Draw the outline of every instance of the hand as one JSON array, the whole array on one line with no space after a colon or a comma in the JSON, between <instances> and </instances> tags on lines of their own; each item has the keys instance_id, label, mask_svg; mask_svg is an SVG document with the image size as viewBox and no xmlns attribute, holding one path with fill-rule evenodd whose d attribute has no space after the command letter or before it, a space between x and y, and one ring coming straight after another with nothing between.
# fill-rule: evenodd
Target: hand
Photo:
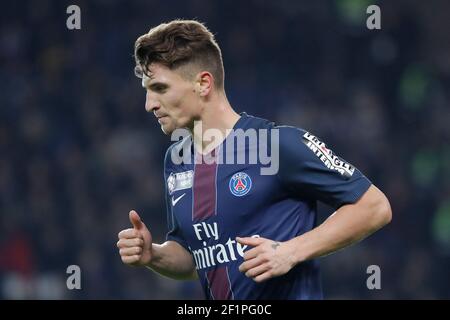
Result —
<instances>
[{"instance_id":1,"label":"hand","mask_svg":"<svg viewBox=\"0 0 450 320\"><path fill-rule=\"evenodd\" d=\"M119 253L123 262L128 265L139 266L147 265L152 260L152 238L151 234L139 216L133 209L129 214L129 218L133 228L122 230L118 235L119 240L116 245L119 249Z\"/></svg>"},{"instance_id":2,"label":"hand","mask_svg":"<svg viewBox=\"0 0 450 320\"><path fill-rule=\"evenodd\" d=\"M239 271L244 273L248 277L259 283L274 277L280 276L288 272L295 264L293 257L293 250L288 242L277 242L269 239L261 238L244 237L244 238L237 237L236 241L243 245L253 246L253 248L244 253L244 262L239 267Z\"/></svg>"}]
</instances>

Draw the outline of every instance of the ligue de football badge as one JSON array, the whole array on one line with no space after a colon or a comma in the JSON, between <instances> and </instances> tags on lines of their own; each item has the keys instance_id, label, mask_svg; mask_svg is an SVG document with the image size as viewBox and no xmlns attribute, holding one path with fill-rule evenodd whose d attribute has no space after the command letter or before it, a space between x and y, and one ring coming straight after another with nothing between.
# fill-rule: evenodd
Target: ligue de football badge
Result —
<instances>
[{"instance_id":1,"label":"ligue de football badge","mask_svg":"<svg viewBox=\"0 0 450 320\"><path fill-rule=\"evenodd\" d=\"M193 178L194 174L192 170L187 171L174 173L172 172L167 179L167 188L170 195L171 195L176 191L187 189L191 188L193 184Z\"/></svg>"},{"instance_id":2,"label":"ligue de football badge","mask_svg":"<svg viewBox=\"0 0 450 320\"><path fill-rule=\"evenodd\" d=\"M231 177L229 183L229 188L232 194L239 197L246 195L250 190L252 186L252 181L249 175L243 172L238 172Z\"/></svg>"}]
</instances>

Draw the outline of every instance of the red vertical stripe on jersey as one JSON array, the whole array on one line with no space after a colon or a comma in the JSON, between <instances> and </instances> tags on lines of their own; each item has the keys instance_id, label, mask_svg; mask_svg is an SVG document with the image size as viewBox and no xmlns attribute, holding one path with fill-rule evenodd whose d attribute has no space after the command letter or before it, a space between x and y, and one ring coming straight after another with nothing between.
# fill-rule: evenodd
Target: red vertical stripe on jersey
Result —
<instances>
[{"instance_id":1,"label":"red vertical stripe on jersey","mask_svg":"<svg viewBox=\"0 0 450 320\"><path fill-rule=\"evenodd\" d=\"M197 154L194 176L193 195L194 193L193 213L192 218L195 222L203 220L216 214L216 182L217 160L210 164L205 163L205 159L201 159L201 155ZM226 267L219 267L207 272L206 275L212 298L216 300L227 300L232 299L232 293ZM210 156L211 157L216 157L216 152L214 149Z\"/></svg>"},{"instance_id":2,"label":"red vertical stripe on jersey","mask_svg":"<svg viewBox=\"0 0 450 320\"><path fill-rule=\"evenodd\" d=\"M232 295L226 267L222 267L209 271L208 271L206 275L208 280L212 297L215 300L230 300L232 297Z\"/></svg>"},{"instance_id":3,"label":"red vertical stripe on jersey","mask_svg":"<svg viewBox=\"0 0 450 320\"><path fill-rule=\"evenodd\" d=\"M215 215L216 205L216 174L217 164L215 160L213 164L207 164L204 160L200 163L196 163L194 175L194 184L193 188L194 192L193 217L193 221L198 221L203 220L211 216ZM201 156L197 155L197 161ZM213 150L212 157L215 154Z\"/></svg>"}]
</instances>

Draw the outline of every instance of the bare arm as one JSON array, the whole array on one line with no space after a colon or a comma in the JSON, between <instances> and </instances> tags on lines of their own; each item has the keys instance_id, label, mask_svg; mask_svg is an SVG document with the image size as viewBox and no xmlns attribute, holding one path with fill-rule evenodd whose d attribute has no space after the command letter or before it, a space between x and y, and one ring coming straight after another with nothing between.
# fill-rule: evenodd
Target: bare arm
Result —
<instances>
[{"instance_id":1,"label":"bare arm","mask_svg":"<svg viewBox=\"0 0 450 320\"><path fill-rule=\"evenodd\" d=\"M359 241L373 233L390 222L392 218L391 208L389 202L383 193L379 189L372 185L360 199L354 204L345 205L341 207L324 222L321 225L307 233L306 233L287 242L294 248L294 262L297 263L310 259L326 255L346 247Z\"/></svg>"},{"instance_id":2,"label":"bare arm","mask_svg":"<svg viewBox=\"0 0 450 320\"><path fill-rule=\"evenodd\" d=\"M150 232L137 213L133 209L129 215L133 228L122 230L118 235L118 239L117 245L122 260L125 264L133 266L144 266L164 276L179 280L188 280L197 278L196 270L192 255L186 249L176 242L172 241L167 241L162 244L156 244L152 243L152 237Z\"/></svg>"},{"instance_id":3,"label":"bare arm","mask_svg":"<svg viewBox=\"0 0 450 320\"><path fill-rule=\"evenodd\" d=\"M198 277L192 255L183 247L175 241L167 241L162 244L153 244L152 247L153 259L145 266L148 268L167 277L180 280L191 280L198 279Z\"/></svg>"},{"instance_id":4,"label":"bare arm","mask_svg":"<svg viewBox=\"0 0 450 320\"><path fill-rule=\"evenodd\" d=\"M391 221L392 214L389 202L385 196L379 189L372 185L356 203L342 206L322 224L314 229L304 234L285 242L280 243L269 239L259 238L238 238L239 243L255 247L245 252L244 257L245 262L238 269L258 282L264 281L272 277L278 276L286 273L298 263L326 255L348 246L368 236Z\"/></svg>"}]
</instances>

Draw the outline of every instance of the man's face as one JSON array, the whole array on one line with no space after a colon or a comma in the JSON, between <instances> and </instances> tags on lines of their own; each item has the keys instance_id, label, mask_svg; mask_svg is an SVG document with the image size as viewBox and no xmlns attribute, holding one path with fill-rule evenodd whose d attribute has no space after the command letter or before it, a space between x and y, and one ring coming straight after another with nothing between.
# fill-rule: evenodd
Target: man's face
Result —
<instances>
[{"instance_id":1,"label":"man's face","mask_svg":"<svg viewBox=\"0 0 450 320\"><path fill-rule=\"evenodd\" d=\"M200 100L195 91L196 80L191 81L182 77L179 73L159 64L151 64L149 68L151 79L144 74L142 80L142 86L147 90L145 108L149 112L153 112L161 126L164 133L170 135L176 128L192 128L194 120L198 118L200 111Z\"/></svg>"}]
</instances>

